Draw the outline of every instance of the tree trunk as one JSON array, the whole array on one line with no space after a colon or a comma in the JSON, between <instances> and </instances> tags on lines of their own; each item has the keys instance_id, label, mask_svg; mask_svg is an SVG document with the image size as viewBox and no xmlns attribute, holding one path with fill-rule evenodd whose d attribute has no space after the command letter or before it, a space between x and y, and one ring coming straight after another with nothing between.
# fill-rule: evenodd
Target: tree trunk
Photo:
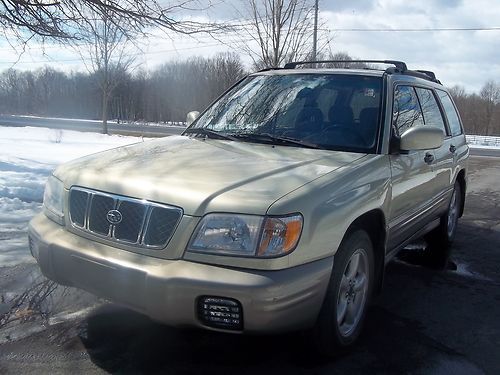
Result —
<instances>
[{"instance_id":1,"label":"tree trunk","mask_svg":"<svg viewBox=\"0 0 500 375\"><path fill-rule=\"evenodd\" d=\"M103 96L102 97L102 133L104 134L108 134L108 127L107 123L108 113L108 94L106 89L105 88L102 92Z\"/></svg>"}]
</instances>

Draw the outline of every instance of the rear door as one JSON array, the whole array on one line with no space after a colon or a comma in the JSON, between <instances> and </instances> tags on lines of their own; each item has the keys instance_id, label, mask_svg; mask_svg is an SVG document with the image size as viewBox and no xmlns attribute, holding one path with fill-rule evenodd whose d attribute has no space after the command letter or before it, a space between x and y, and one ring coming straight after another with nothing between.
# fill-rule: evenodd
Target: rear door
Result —
<instances>
[{"instance_id":1,"label":"rear door","mask_svg":"<svg viewBox=\"0 0 500 375\"><path fill-rule=\"evenodd\" d=\"M440 216L446 209L450 194L450 189L454 164L455 148L453 138L443 116L442 108L439 103L433 90L429 88L419 87L415 88L421 107L425 126L432 126L441 129L445 135L443 144L440 148L433 150L434 158L432 165L435 175L433 186L433 201L432 201L434 216Z\"/></svg>"},{"instance_id":2,"label":"rear door","mask_svg":"<svg viewBox=\"0 0 500 375\"><path fill-rule=\"evenodd\" d=\"M466 166L463 165L467 159L468 155L468 148L462 124L456 108L449 94L443 90L435 90L440 100L450 134L447 150L453 155L453 169L450 177L452 182L454 182L459 171Z\"/></svg>"}]
</instances>

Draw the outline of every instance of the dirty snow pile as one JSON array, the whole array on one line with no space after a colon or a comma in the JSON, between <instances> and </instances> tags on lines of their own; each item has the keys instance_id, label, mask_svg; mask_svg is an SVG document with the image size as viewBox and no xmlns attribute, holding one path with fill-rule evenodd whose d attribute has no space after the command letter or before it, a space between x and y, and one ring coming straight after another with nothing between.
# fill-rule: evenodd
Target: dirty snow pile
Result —
<instances>
[{"instance_id":1,"label":"dirty snow pile","mask_svg":"<svg viewBox=\"0 0 500 375\"><path fill-rule=\"evenodd\" d=\"M0 126L0 267L31 260L27 247L26 231L28 222L41 208L45 181L58 164L89 154L131 143L139 142L142 138L118 136L108 136L100 134L42 128L23 127L21 128Z\"/></svg>"}]
</instances>

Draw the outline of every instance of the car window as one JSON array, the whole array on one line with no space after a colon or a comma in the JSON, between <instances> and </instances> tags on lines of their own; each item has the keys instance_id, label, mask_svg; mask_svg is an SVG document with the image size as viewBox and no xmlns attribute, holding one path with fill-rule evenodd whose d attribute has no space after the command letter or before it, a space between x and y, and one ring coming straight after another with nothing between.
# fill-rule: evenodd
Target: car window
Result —
<instances>
[{"instance_id":1,"label":"car window","mask_svg":"<svg viewBox=\"0 0 500 375\"><path fill-rule=\"evenodd\" d=\"M357 152L375 152L379 126L379 116L382 94L382 77L363 76L359 75L309 74L272 75L263 74L249 77L233 88L209 108L197 121L195 127L204 127L213 131L229 135L240 141L251 141L262 140L262 137L250 137L249 135L265 135L303 141L321 148L332 150L343 150Z\"/></svg>"},{"instance_id":2,"label":"car window","mask_svg":"<svg viewBox=\"0 0 500 375\"><path fill-rule=\"evenodd\" d=\"M462 134L462 129L460 124L460 120L455 107L451 99L447 93L441 90L437 90L439 96L448 120L452 136L456 136Z\"/></svg>"},{"instance_id":3,"label":"car window","mask_svg":"<svg viewBox=\"0 0 500 375\"><path fill-rule=\"evenodd\" d=\"M419 99L425 125L437 127L443 130L444 134L448 134L447 133L445 125L439 106L435 97L432 90L417 87L415 89L417 93Z\"/></svg>"},{"instance_id":4,"label":"car window","mask_svg":"<svg viewBox=\"0 0 500 375\"><path fill-rule=\"evenodd\" d=\"M400 136L408 129L417 126L424 126L424 122L421 110L414 88L410 86L400 85L396 87L394 95L393 112L393 124L396 134Z\"/></svg>"},{"instance_id":5,"label":"car window","mask_svg":"<svg viewBox=\"0 0 500 375\"><path fill-rule=\"evenodd\" d=\"M376 94L377 94L374 89L368 87L366 88L361 88L354 92L351 100L350 105L353 111L354 120L359 121L364 109L377 107L379 99Z\"/></svg>"}]
</instances>

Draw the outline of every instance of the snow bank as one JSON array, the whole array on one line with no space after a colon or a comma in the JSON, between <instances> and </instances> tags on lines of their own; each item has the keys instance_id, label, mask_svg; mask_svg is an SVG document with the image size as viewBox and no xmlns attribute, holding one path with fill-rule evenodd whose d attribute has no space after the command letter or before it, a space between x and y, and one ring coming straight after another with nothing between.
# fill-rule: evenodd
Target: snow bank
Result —
<instances>
[{"instance_id":1,"label":"snow bank","mask_svg":"<svg viewBox=\"0 0 500 375\"><path fill-rule=\"evenodd\" d=\"M491 136L471 135L466 135L466 140L470 147L475 148L485 148L496 149L500 148L500 137Z\"/></svg>"},{"instance_id":2,"label":"snow bank","mask_svg":"<svg viewBox=\"0 0 500 375\"><path fill-rule=\"evenodd\" d=\"M162 128L167 127L184 128L188 127L186 122L180 122L170 121L157 123L157 122L132 121L125 120L124 121L120 121L119 124L124 125L130 125L148 127L158 127ZM115 123L119 123L115 120L114 121Z\"/></svg>"},{"instance_id":3,"label":"snow bank","mask_svg":"<svg viewBox=\"0 0 500 375\"><path fill-rule=\"evenodd\" d=\"M140 142L142 138L119 136L108 136L100 134L71 131L29 127L0 127L0 267L27 261L31 261L27 245L26 231L28 222L41 208L45 181L55 167L59 164L82 156L131 143Z\"/></svg>"}]
</instances>

